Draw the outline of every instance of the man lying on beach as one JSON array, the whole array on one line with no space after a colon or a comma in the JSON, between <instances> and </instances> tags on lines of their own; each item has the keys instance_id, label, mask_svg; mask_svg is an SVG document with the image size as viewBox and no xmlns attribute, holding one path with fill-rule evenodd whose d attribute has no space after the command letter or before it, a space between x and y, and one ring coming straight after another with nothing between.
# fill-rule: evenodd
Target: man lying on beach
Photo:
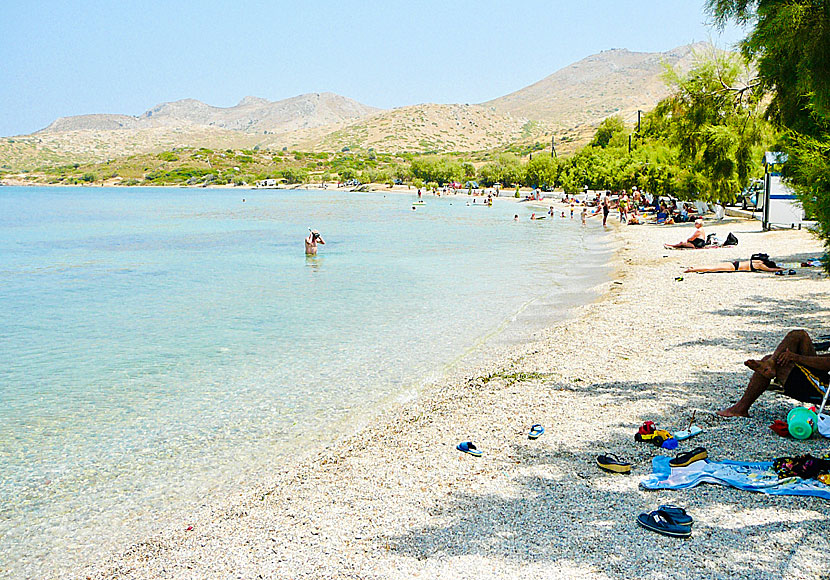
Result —
<instances>
[{"instance_id":1,"label":"man lying on beach","mask_svg":"<svg viewBox=\"0 0 830 580\"><path fill-rule=\"evenodd\" d=\"M695 230L692 235L685 241L674 244L664 244L664 247L668 249L699 249L705 246L706 235L703 229L703 221L699 219L694 222Z\"/></svg>"},{"instance_id":2,"label":"man lying on beach","mask_svg":"<svg viewBox=\"0 0 830 580\"><path fill-rule=\"evenodd\" d=\"M744 364L752 370L753 374L745 391L740 400L730 407L717 411L719 415L726 417L749 417L749 410L751 406L770 385L772 379L777 378L787 396L803 402L815 404L820 403L828 386L830 366L830 354L817 355L815 348L807 332L803 330L796 330L788 333L772 355L768 355L759 360L747 360Z\"/></svg>"},{"instance_id":3,"label":"man lying on beach","mask_svg":"<svg viewBox=\"0 0 830 580\"><path fill-rule=\"evenodd\" d=\"M688 273L694 272L699 273L732 272L778 272L785 269L780 267L765 254L753 254L750 260L736 260L732 262L723 262L711 267L688 268L683 272Z\"/></svg>"}]
</instances>

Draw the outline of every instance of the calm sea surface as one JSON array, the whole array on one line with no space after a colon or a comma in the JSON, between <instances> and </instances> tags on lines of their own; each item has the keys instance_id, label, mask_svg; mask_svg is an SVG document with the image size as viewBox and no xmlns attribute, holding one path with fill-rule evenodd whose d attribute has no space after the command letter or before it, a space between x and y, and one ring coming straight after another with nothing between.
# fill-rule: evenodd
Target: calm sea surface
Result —
<instances>
[{"instance_id":1,"label":"calm sea surface","mask_svg":"<svg viewBox=\"0 0 830 580\"><path fill-rule=\"evenodd\" d=\"M493 344L520 341L562 316L568 306L591 298L585 291L604 279L610 248L597 219L582 228L579 218L528 221L532 208L500 199L492 208L470 205L466 196L431 198L412 212L413 195L354 194L332 191L220 190L165 188L0 188L0 577L58 576L106 550L136 540L194 506L218 498L300 452L322 445L391 401L405 399L464 357L484 357ZM310 226L320 230L327 243L316 258L305 257L302 241Z\"/></svg>"}]
</instances>

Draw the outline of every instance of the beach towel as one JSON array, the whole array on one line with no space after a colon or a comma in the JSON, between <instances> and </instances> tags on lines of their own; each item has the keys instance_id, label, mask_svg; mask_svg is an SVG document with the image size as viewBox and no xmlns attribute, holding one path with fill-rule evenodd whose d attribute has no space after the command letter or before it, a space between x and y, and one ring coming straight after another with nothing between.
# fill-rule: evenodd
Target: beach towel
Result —
<instances>
[{"instance_id":1,"label":"beach towel","mask_svg":"<svg viewBox=\"0 0 830 580\"><path fill-rule=\"evenodd\" d=\"M776 495L793 495L814 496L830 500L830 487L818 480L793 477L781 479L773 468L773 462L707 461L697 461L685 467L673 468L669 465L670 457L657 455L652 462L653 473L645 478L640 484L646 490L669 489L687 489L702 483L709 483L733 487L744 490Z\"/></svg>"}]
</instances>

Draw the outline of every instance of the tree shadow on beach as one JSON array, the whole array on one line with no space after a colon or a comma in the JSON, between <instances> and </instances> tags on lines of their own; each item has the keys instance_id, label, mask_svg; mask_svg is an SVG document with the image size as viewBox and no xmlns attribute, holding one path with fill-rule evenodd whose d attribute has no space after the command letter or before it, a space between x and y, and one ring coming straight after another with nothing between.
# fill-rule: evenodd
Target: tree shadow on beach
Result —
<instances>
[{"instance_id":1,"label":"tree shadow on beach","mask_svg":"<svg viewBox=\"0 0 830 580\"><path fill-rule=\"evenodd\" d=\"M506 481L502 490L477 492L481 482L470 481L466 489L457 491L430 507L433 522L388 540L394 551L403 556L446 563L456 558L474 557L471 563L490 558L494 567L504 566L512 577L531 576L535 564L552 565L572 574L580 570L615 577L664 578L781 578L789 563L755 547L772 539L780 550L781 544L790 541L789 551L794 553L805 536L821 533L828 521L822 499L755 495L745 498L749 492L707 485L683 491L645 491L637 487L638 475L648 473L647 464L635 466L636 475L614 475L601 472L594 463L594 458L583 453L571 454L564 450L542 449L525 444L512 446L510 455L528 467ZM683 504L697 521L693 536L686 541L655 535L636 526L637 513L648 511L663 503ZM741 516L748 512L759 514L748 524Z\"/></svg>"},{"instance_id":2,"label":"tree shadow on beach","mask_svg":"<svg viewBox=\"0 0 830 580\"><path fill-rule=\"evenodd\" d=\"M830 548L822 535L830 521L824 500L810 497L772 496L705 484L691 489L647 491L637 486L641 478L651 472L651 460L658 455L671 456L703 444L709 451L711 460L768 460L780 456L822 451L822 441L803 442L780 438L764 425L791 405L785 397L763 397L751 420L722 419L713 413L698 412L695 421L705 432L672 451L633 441L637 426L620 420L610 422L600 430L569 440L555 439L550 430L537 441L522 441L507 446L500 457L470 458L470 472L445 496L439 496L428 509L431 522L387 540L395 553L437 566L459 566L455 559L469 557L479 565L482 559L492 563L494 571L514 578L534 576L540 567L559 569L562 577L589 574L612 577L667 578L783 578L793 565L806 566L814 573L815 546L804 547L807 538L820 537L821 549ZM709 386L691 391L684 386L670 383L637 384L636 400L645 402L658 394L675 402L664 412L648 416L660 426L679 428L677 419L713 397L714 386L732 378L733 373L701 372L690 378L690 382ZM687 540L670 539L644 530L635 523L637 515L667 503L684 506L696 520L693 536ZM598 469L595 456L612 452L633 463L632 475L609 474ZM633 383L608 383L593 386L598 396L631 400ZM498 466L506 462L515 466L507 472ZM773 543L773 548L764 551L757 546ZM558 385L559 390L574 389Z\"/></svg>"},{"instance_id":3,"label":"tree shadow on beach","mask_svg":"<svg viewBox=\"0 0 830 580\"><path fill-rule=\"evenodd\" d=\"M826 570L822 556L830 547L825 531L830 523L825 500L813 497L775 496L707 484L684 490L647 491L637 486L641 478L651 472L651 461L656 455L673 456L701 445L707 448L710 460L769 461L776 457L825 452L823 439L801 441L780 437L767 427L774 420L783 418L796 402L780 394L766 394L753 406L751 419L724 419L713 412L738 399L751 373L747 370L725 371L691 368L682 382L662 380L589 382L543 381L549 395L563 397L560 420L570 425L566 432L579 434L568 439L558 435L555 424L536 442L525 441L507 446L503 458L493 457L482 461L483 468L469 473L460 490L458 485L428 508L430 522L388 539L393 551L444 571L448 567L465 572L465 562L492 565L495 576L529 577L555 569L560 577L579 576L658 578L754 578L820 577ZM724 317L751 315L757 324L733 337L682 342L672 347L693 349L708 344L744 352L756 345L762 355L782 339L782 320L791 328L809 327L828 312L815 295L781 301L758 295L746 309L714 311ZM585 396L610 409L625 403L642 408L640 420L650 420L670 430L687 428L691 416L704 432L672 451L633 441L638 425L625 418L606 418L601 427L581 432L573 427L580 406L568 407L566 396ZM662 537L637 526L636 516L666 503L684 506L697 522L689 540ZM611 475L598 469L596 455L613 453L633 463L633 475ZM506 471L494 467L502 460L514 466Z\"/></svg>"},{"instance_id":4,"label":"tree shadow on beach","mask_svg":"<svg viewBox=\"0 0 830 580\"><path fill-rule=\"evenodd\" d=\"M472 574L484 562L492 566L494 576L518 578L556 570L557 577L592 576L616 578L812 578L827 575L823 557L830 549L826 533L830 521L825 500L813 497L775 496L707 484L684 490L644 491L637 483L651 472L651 460L658 455L671 456L704 445L711 460L759 461L807 453L818 455L826 450L824 439L801 441L780 437L767 427L774 419L782 419L795 402L780 394L766 394L753 406L751 419L723 419L714 412L739 398L751 374L746 368L724 371L690 367L681 381L660 380L659 370L644 374L644 381L566 382L553 377L522 383L561 401L557 411L567 437L552 424L540 440L516 442L479 460L470 458L470 471L444 495L437 495L428 509L429 522L387 539L394 553L424 563L425 568ZM718 317L751 317L753 324L728 336L672 343L670 348L690 352L703 346L721 347L740 353L756 350L763 356L778 344L786 330L803 327L817 332L816 322L828 318L827 294L809 294L783 300L757 294L739 308L710 311ZM640 421L651 420L668 430L687 429L691 416L705 431L672 451L633 441L638 425L627 416L613 416L614 407L632 404ZM638 527L636 516L665 503L683 505L696 520L692 537L687 540L663 537ZM597 467L596 455L613 453L633 463L632 475L607 474ZM591 396L601 420L584 421L593 428L579 431L580 407L567 402ZM778 259L794 261L811 257L799 254Z\"/></svg>"},{"instance_id":5,"label":"tree shadow on beach","mask_svg":"<svg viewBox=\"0 0 830 580\"><path fill-rule=\"evenodd\" d=\"M750 302L736 309L713 310L712 314L724 317L750 317L754 323L751 330L737 330L734 337L719 336L714 338L681 342L676 344L677 347L708 345L722 346L738 351L744 351L756 344L765 348L761 355L774 348L781 340L787 330L804 328L811 329L815 327L816 320L827 319L830 314L830 310L822 304L827 302L827 294L809 294L802 297L784 300L760 295L753 296ZM830 333L830 323L824 333ZM781 282L786 283L786 276Z\"/></svg>"}]
</instances>

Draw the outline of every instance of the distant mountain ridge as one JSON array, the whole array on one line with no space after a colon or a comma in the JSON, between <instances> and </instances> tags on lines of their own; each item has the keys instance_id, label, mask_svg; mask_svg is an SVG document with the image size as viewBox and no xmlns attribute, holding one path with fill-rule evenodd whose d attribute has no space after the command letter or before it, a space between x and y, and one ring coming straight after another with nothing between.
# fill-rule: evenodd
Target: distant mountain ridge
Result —
<instances>
[{"instance_id":1,"label":"distant mountain ridge","mask_svg":"<svg viewBox=\"0 0 830 580\"><path fill-rule=\"evenodd\" d=\"M194 99L187 99L160 104L136 117L124 115L84 115L60 118L38 133L50 133L74 131L102 131L122 129L143 129L163 127L180 127L193 125L264 134L289 132L358 119L376 113L378 109L330 92L306 94L275 102L256 97L246 96L236 106L224 108L212 106Z\"/></svg>"},{"instance_id":2,"label":"distant mountain ridge","mask_svg":"<svg viewBox=\"0 0 830 580\"><path fill-rule=\"evenodd\" d=\"M245 148L286 148L304 151L326 151L373 148L379 152L468 152L549 143L554 139L559 153L567 153L588 142L599 122L616 113L631 126L638 110L648 111L670 93L662 78L666 65L686 70L692 67L698 55L716 50L710 43L696 43L660 53L645 53L616 48L592 55L559 70L533 84L502 97L479 104L419 104L387 110L371 107L331 92L311 93L279 101L249 96L230 108L215 107L191 98L157 105L139 116L119 115L84 115L62 118L32 135L0 138L0 167L33 167L83 161L100 161L126 155L157 152L174 147Z\"/></svg>"}]
</instances>

